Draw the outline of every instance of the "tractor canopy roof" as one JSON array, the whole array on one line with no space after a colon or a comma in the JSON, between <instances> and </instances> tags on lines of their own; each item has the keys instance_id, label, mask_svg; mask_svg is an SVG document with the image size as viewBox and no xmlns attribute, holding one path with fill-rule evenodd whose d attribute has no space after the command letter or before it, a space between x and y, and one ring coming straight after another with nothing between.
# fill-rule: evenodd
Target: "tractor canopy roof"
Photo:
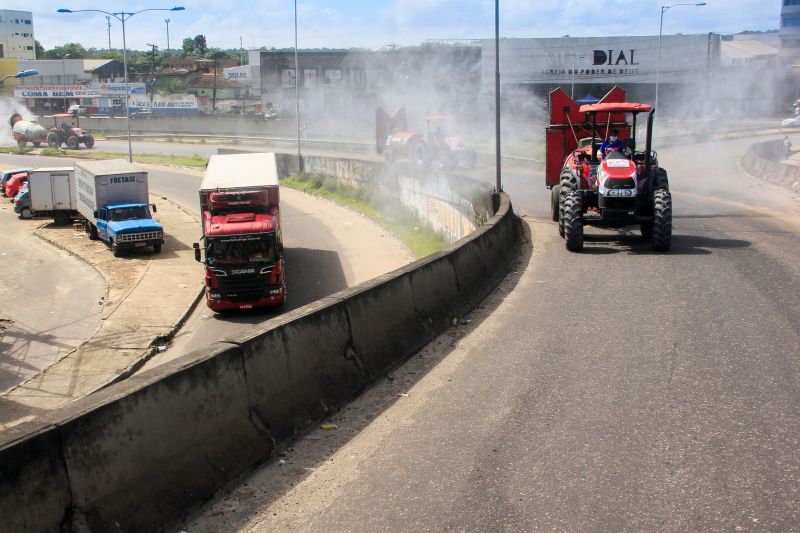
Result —
<instances>
[{"instance_id":1,"label":"tractor canopy roof","mask_svg":"<svg viewBox=\"0 0 800 533\"><path fill-rule=\"evenodd\" d=\"M600 112L622 112L629 113L648 112L652 110L652 106L648 104L629 102L609 102L605 103L600 103L583 105L579 107L579 112L583 113Z\"/></svg>"}]
</instances>

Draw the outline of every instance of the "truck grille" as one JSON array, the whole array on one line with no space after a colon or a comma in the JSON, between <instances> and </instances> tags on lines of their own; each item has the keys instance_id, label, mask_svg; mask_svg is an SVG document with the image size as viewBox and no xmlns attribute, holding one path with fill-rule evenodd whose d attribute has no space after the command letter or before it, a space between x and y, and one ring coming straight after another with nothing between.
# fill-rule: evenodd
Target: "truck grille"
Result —
<instances>
[{"instance_id":1,"label":"truck grille","mask_svg":"<svg viewBox=\"0 0 800 533\"><path fill-rule=\"evenodd\" d=\"M218 281L222 298L231 301L252 301L267 297L269 290L269 278L271 271L264 274L255 274L232 276L218 277Z\"/></svg>"},{"instance_id":2,"label":"truck grille","mask_svg":"<svg viewBox=\"0 0 800 533\"><path fill-rule=\"evenodd\" d=\"M150 232L142 232L136 233L118 234L116 237L117 242L138 242L154 240L163 240L163 232L159 231L152 231Z\"/></svg>"}]
</instances>

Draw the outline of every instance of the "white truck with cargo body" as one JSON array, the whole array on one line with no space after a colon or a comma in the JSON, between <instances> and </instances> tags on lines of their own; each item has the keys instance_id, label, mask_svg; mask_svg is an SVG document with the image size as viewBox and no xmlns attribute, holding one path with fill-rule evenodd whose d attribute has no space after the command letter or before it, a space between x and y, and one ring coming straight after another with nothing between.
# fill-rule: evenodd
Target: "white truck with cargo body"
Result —
<instances>
[{"instance_id":1,"label":"white truck with cargo body","mask_svg":"<svg viewBox=\"0 0 800 533\"><path fill-rule=\"evenodd\" d=\"M164 242L164 232L162 226L152 219L150 208L156 213L156 206L148 204L148 173L124 159L100 161L80 161L75 163L75 185L77 196L77 210L84 219L84 226L91 239L100 239L108 244L115 256L119 256L123 251L151 247L155 253L159 253Z\"/></svg>"},{"instance_id":2,"label":"white truck with cargo body","mask_svg":"<svg viewBox=\"0 0 800 533\"><path fill-rule=\"evenodd\" d=\"M28 177L29 207L33 216L43 216L52 217L56 225L67 225L73 219L78 217L73 167L46 167L31 170Z\"/></svg>"}]
</instances>

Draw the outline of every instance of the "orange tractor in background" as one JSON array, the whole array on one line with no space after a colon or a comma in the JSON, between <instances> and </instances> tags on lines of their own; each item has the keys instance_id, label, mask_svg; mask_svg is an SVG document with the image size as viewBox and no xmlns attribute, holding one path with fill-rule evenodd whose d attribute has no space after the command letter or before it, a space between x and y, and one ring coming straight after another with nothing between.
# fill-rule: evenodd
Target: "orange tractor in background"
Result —
<instances>
[{"instance_id":1,"label":"orange tractor in background","mask_svg":"<svg viewBox=\"0 0 800 533\"><path fill-rule=\"evenodd\" d=\"M625 91L615 86L598 103L579 106L566 92L559 88L552 91L548 97L550 124L546 129L546 186L551 192L551 217L559 223L559 232L566 242L566 248L571 251L581 251L584 245L584 226L589 225L618 228L638 224L643 238L652 242L655 251L668 251L671 245L672 229L672 202L667 173L658 163L657 154L652 148L653 120L655 109L648 104L625 102ZM622 151L612 151L604 158L599 157L598 151L603 140L608 138L610 130L617 130L622 146ZM637 138L637 119L639 114L645 114L647 120L643 141Z\"/></svg>"},{"instance_id":2,"label":"orange tractor in background","mask_svg":"<svg viewBox=\"0 0 800 533\"><path fill-rule=\"evenodd\" d=\"M465 145L458 137L447 135L445 131L447 123L453 118L445 115L426 116L422 118L426 121L426 135L408 130L406 109L402 107L391 116L379 107L376 112L376 151L383 154L387 163L392 163L399 160L408 160L420 166L435 166L443 170L452 170L458 168L473 169L477 160L475 150Z\"/></svg>"}]
</instances>

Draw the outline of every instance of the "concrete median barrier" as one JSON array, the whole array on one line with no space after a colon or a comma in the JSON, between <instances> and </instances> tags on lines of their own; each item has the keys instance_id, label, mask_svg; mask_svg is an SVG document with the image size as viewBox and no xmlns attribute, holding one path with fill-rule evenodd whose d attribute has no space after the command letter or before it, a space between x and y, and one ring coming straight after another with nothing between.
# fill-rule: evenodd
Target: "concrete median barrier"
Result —
<instances>
[{"instance_id":1,"label":"concrete median barrier","mask_svg":"<svg viewBox=\"0 0 800 533\"><path fill-rule=\"evenodd\" d=\"M508 271L520 247L520 233L508 197L501 194L500 209L484 226L437 254L269 321L247 339L232 339L119 383L0 436L0 466L13 461L13 467L1 466L0 521L11 530L45 530L72 529L144 531L164 530L211 496L218 488L272 455L277 442L341 406L448 327L450 317L459 317L485 297Z\"/></svg>"},{"instance_id":2,"label":"concrete median barrier","mask_svg":"<svg viewBox=\"0 0 800 533\"><path fill-rule=\"evenodd\" d=\"M281 326L258 333L240 343L243 356L252 411L277 440L285 439L312 420L325 416L330 409L341 404L355 395L369 382L369 378L352 352L350 330L345 303L340 297L329 297L294 311Z\"/></svg>"},{"instance_id":3,"label":"concrete median barrier","mask_svg":"<svg viewBox=\"0 0 800 533\"><path fill-rule=\"evenodd\" d=\"M26 433L14 428L5 436L10 442L0 450L0 516L3 531L57 531L65 515L65 510L71 507L71 494L67 470L63 460L60 435L56 428L44 426L41 430Z\"/></svg>"},{"instance_id":4,"label":"concrete median barrier","mask_svg":"<svg viewBox=\"0 0 800 533\"><path fill-rule=\"evenodd\" d=\"M793 191L800 191L800 165L784 162L783 155L783 140L777 140L753 144L740 160L742 168L750 174L769 182L789 189Z\"/></svg>"}]
</instances>

